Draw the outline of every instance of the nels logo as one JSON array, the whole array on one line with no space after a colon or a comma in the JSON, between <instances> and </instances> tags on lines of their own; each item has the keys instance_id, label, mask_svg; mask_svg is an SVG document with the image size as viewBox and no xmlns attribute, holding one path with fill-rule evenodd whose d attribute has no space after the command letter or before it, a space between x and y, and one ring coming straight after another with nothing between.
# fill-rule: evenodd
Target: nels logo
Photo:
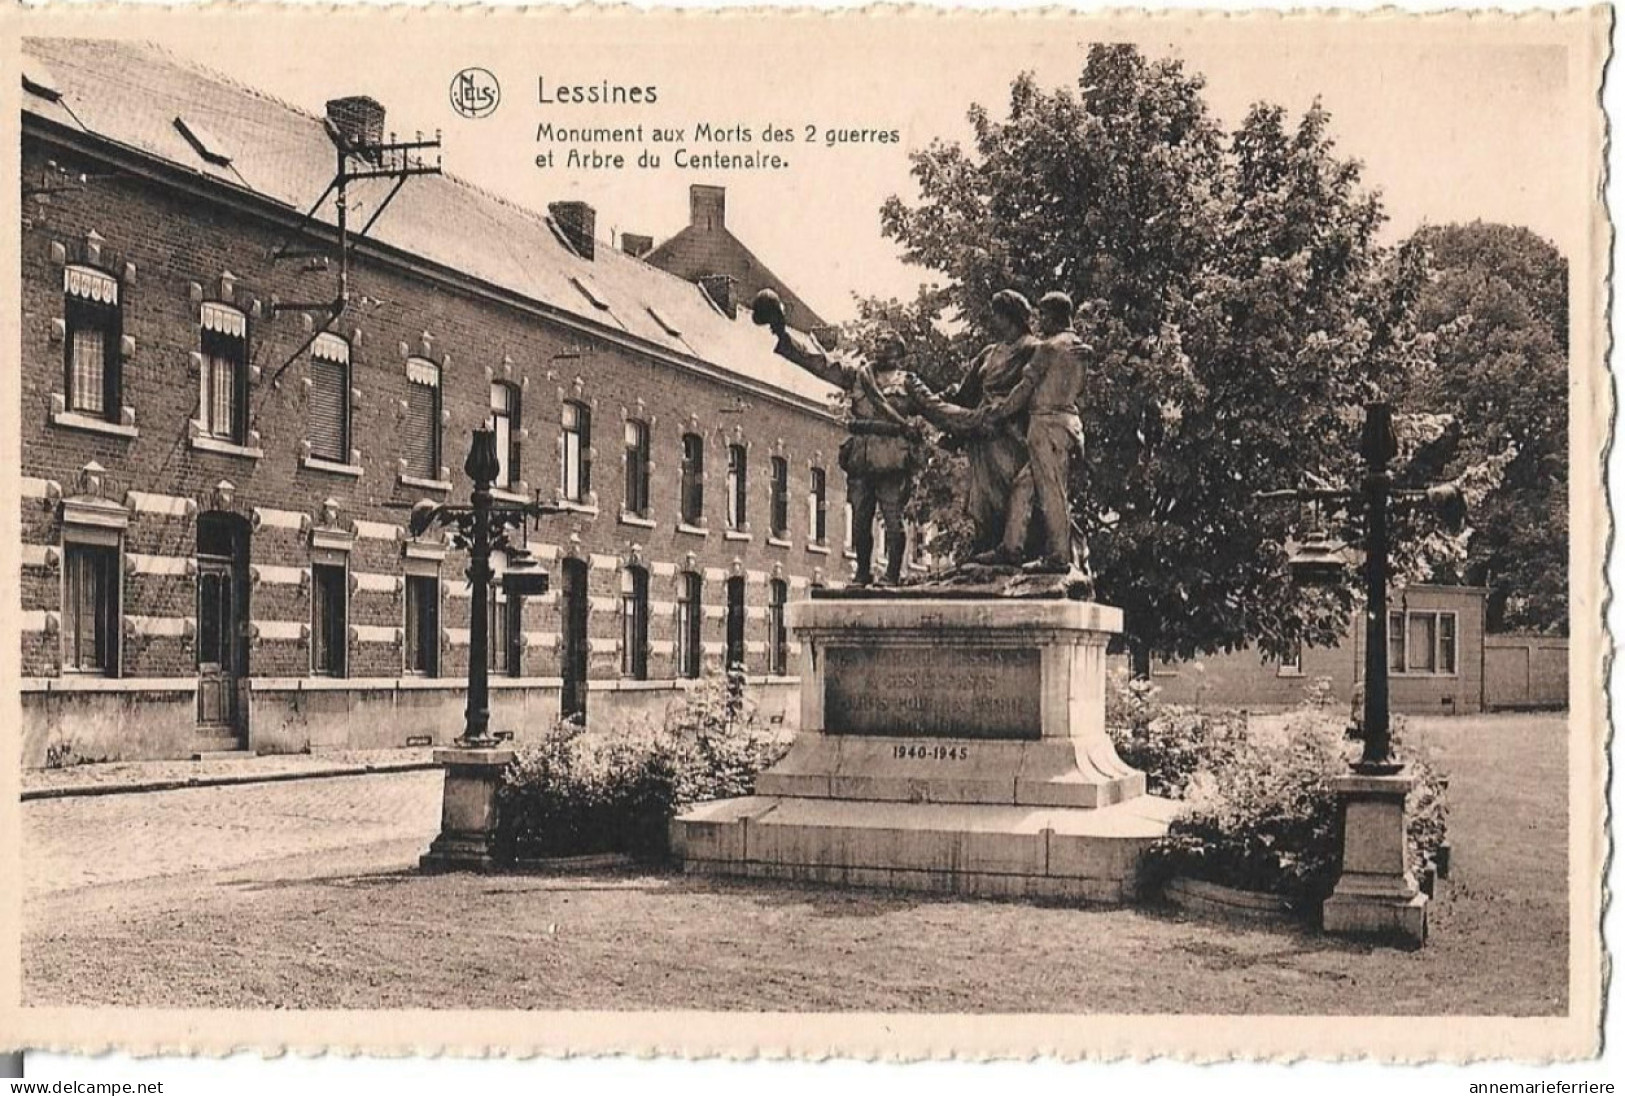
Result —
<instances>
[{"instance_id":1,"label":"nels logo","mask_svg":"<svg viewBox=\"0 0 1625 1096\"><path fill-rule=\"evenodd\" d=\"M460 116L473 119L482 118L493 113L500 101L501 95L497 79L489 70L477 67L470 67L458 72L452 80L449 91L451 105Z\"/></svg>"}]
</instances>

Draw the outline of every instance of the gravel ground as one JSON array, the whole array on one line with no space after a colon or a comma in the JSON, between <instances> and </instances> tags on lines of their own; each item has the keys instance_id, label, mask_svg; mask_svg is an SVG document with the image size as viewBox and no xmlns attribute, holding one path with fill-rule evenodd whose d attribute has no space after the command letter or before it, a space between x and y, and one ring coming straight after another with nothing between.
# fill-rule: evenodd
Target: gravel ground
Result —
<instances>
[{"instance_id":1,"label":"gravel ground","mask_svg":"<svg viewBox=\"0 0 1625 1096\"><path fill-rule=\"evenodd\" d=\"M1295 930L1192 921L1158 911L1080 909L823 889L632 870L565 877L418 876L411 868L437 829L438 775L416 773L26 804L24 986L28 1004L110 1004L170 1007L700 1009L1554 1015L1565 1011L1567 995L1565 748L1560 716L1430 720L1412 734L1452 772L1454 865L1433 908L1430 944L1417 953L1376 948Z\"/></svg>"}]
</instances>

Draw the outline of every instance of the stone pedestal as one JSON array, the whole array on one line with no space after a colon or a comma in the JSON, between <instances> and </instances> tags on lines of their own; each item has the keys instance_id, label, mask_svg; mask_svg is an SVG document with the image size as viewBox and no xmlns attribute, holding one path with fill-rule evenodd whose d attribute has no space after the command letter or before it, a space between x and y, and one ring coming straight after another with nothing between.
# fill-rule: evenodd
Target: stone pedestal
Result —
<instances>
[{"instance_id":1,"label":"stone pedestal","mask_svg":"<svg viewBox=\"0 0 1625 1096\"><path fill-rule=\"evenodd\" d=\"M1349 774L1336 781L1343 812L1343 846L1341 874L1332 894L1322 905L1322 922L1326 933L1384 937L1417 946L1426 942L1427 899L1405 867L1405 799L1416 782L1408 772L1389 775Z\"/></svg>"},{"instance_id":2,"label":"stone pedestal","mask_svg":"<svg viewBox=\"0 0 1625 1096\"><path fill-rule=\"evenodd\" d=\"M431 872L467 870L486 871L494 867L492 848L496 833L498 814L497 796L505 769L515 756L515 751L508 748L472 748L454 747L434 750L434 761L445 768L441 832L420 861L420 870Z\"/></svg>"},{"instance_id":3,"label":"stone pedestal","mask_svg":"<svg viewBox=\"0 0 1625 1096\"><path fill-rule=\"evenodd\" d=\"M910 596L901 590L891 597L821 598L788 606L787 623L800 642L801 724L789 755L758 778L756 796L705 804L674 820L672 840L687 870L986 895L1046 897L1117 903L1131 898L1139 856L1167 827L1173 804L1145 795L1145 776L1119 760L1104 727L1106 643L1121 627L1121 612L1113 607L1066 599Z\"/></svg>"}]
</instances>

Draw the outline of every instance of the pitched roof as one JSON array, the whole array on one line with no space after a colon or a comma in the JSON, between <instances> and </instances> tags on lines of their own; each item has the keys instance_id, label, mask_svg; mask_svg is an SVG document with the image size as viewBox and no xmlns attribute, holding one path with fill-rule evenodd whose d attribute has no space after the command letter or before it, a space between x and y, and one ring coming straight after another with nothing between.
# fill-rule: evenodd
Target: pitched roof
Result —
<instances>
[{"instance_id":1,"label":"pitched roof","mask_svg":"<svg viewBox=\"0 0 1625 1096\"><path fill-rule=\"evenodd\" d=\"M647 263L684 278L695 278L709 274L728 274L740 285L740 299L748 299L764 288L772 288L786 305L787 314L797 326L807 330L825 326L825 321L797 294L758 259L750 249L724 226L704 228L690 224L644 256Z\"/></svg>"},{"instance_id":2,"label":"pitched roof","mask_svg":"<svg viewBox=\"0 0 1625 1096\"><path fill-rule=\"evenodd\" d=\"M835 389L773 353L774 338L766 330L720 314L696 285L624 254L608 244L596 248L593 260L583 259L562 242L545 214L521 207L449 174L410 179L369 234L375 241L615 332L656 350L710 363L721 371L826 407ZM108 40L31 38L23 40L24 113L59 123L303 212L317 199L334 175L335 150L323 119L176 57L159 46ZM381 179L350 183L350 208L365 217L393 184ZM332 224L331 201L319 216Z\"/></svg>"}]
</instances>

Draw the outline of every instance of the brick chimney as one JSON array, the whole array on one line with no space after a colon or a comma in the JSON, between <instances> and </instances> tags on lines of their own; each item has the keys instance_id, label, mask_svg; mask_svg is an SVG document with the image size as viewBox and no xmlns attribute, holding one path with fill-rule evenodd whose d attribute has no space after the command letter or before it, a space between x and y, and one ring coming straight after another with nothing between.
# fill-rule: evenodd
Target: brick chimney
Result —
<instances>
[{"instance_id":1,"label":"brick chimney","mask_svg":"<svg viewBox=\"0 0 1625 1096\"><path fill-rule=\"evenodd\" d=\"M724 187L711 185L693 184L690 188L690 206L691 226L702 230L721 230L725 228L726 191Z\"/></svg>"},{"instance_id":2,"label":"brick chimney","mask_svg":"<svg viewBox=\"0 0 1625 1096\"><path fill-rule=\"evenodd\" d=\"M629 256L641 259L654 249L654 240L652 236L629 233L623 233L621 237L622 250Z\"/></svg>"},{"instance_id":3,"label":"brick chimney","mask_svg":"<svg viewBox=\"0 0 1625 1096\"><path fill-rule=\"evenodd\" d=\"M548 211L573 248L587 260L594 259L596 212L592 205L579 201L552 202L548 207Z\"/></svg>"},{"instance_id":4,"label":"brick chimney","mask_svg":"<svg viewBox=\"0 0 1625 1096\"><path fill-rule=\"evenodd\" d=\"M710 274L699 277L697 281L703 290L729 320L735 317L734 297L733 288L735 280L732 276L725 274Z\"/></svg>"},{"instance_id":5,"label":"brick chimney","mask_svg":"<svg viewBox=\"0 0 1625 1096\"><path fill-rule=\"evenodd\" d=\"M376 100L367 96L353 96L329 100L325 105L327 120L336 132L351 146L367 146L381 144L384 138L385 108Z\"/></svg>"}]
</instances>

